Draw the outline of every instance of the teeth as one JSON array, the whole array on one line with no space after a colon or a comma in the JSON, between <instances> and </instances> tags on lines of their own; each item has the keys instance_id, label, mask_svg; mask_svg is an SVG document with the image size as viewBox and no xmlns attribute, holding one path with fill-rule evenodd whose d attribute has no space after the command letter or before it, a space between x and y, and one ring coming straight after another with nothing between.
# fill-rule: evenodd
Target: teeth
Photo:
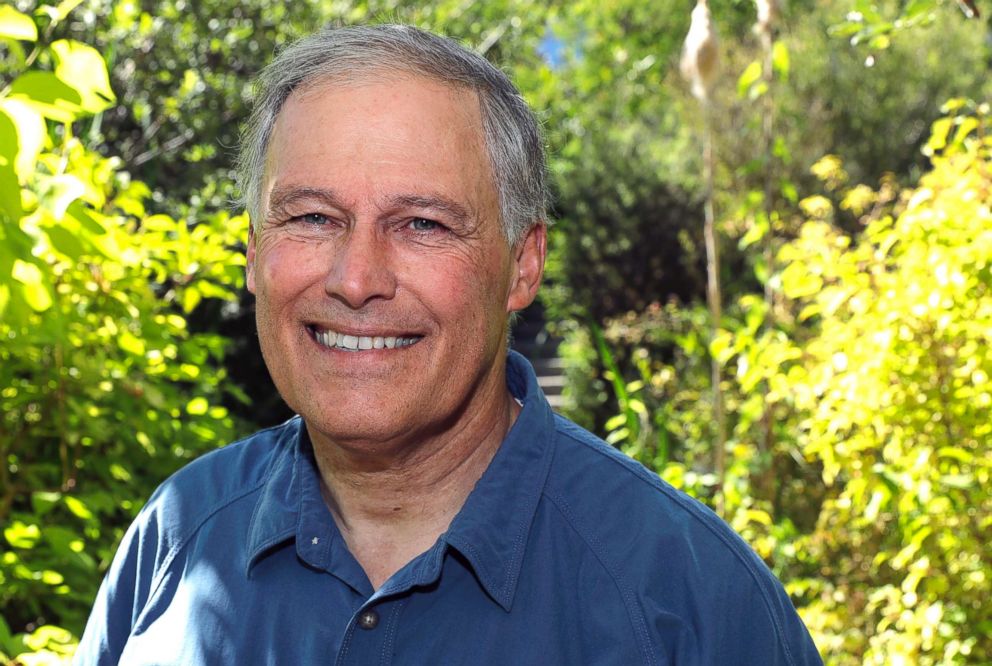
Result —
<instances>
[{"instance_id":1,"label":"teeth","mask_svg":"<svg viewBox=\"0 0 992 666\"><path fill-rule=\"evenodd\" d=\"M322 345L327 347L352 351L376 349L391 349L409 346L417 342L420 336L408 337L356 336L337 333L329 330L321 331L314 330L314 338Z\"/></svg>"}]
</instances>

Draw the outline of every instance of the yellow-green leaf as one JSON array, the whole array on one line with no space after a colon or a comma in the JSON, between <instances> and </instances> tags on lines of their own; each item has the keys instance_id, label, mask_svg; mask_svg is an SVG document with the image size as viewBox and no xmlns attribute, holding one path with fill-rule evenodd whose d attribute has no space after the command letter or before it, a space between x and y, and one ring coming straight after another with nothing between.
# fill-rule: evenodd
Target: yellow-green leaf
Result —
<instances>
[{"instance_id":1,"label":"yellow-green leaf","mask_svg":"<svg viewBox=\"0 0 992 666\"><path fill-rule=\"evenodd\" d=\"M81 96L83 109L90 113L97 113L109 107L117 100L111 87L105 61L97 50L83 43L72 40L60 40L53 43L51 47L57 62L55 70L56 76L76 89Z\"/></svg>"},{"instance_id":2,"label":"yellow-green leaf","mask_svg":"<svg viewBox=\"0 0 992 666\"><path fill-rule=\"evenodd\" d=\"M126 330L122 330L118 338L118 344L121 349L136 356L140 356L144 355L146 348L144 341Z\"/></svg>"},{"instance_id":3,"label":"yellow-green leaf","mask_svg":"<svg viewBox=\"0 0 992 666\"><path fill-rule=\"evenodd\" d=\"M64 501L69 511L79 518L86 520L93 518L93 514L85 504L76 497L70 495L64 496Z\"/></svg>"},{"instance_id":4,"label":"yellow-green leaf","mask_svg":"<svg viewBox=\"0 0 992 666\"><path fill-rule=\"evenodd\" d=\"M41 537L41 532L38 526L33 524L29 525L19 521L14 521L12 525L4 529L4 536L10 545L16 548L30 549L34 547Z\"/></svg>"},{"instance_id":5,"label":"yellow-green leaf","mask_svg":"<svg viewBox=\"0 0 992 666\"><path fill-rule=\"evenodd\" d=\"M738 95L743 98L750 95L753 86L761 79L762 73L762 66L759 60L755 60L750 63L738 79Z\"/></svg>"},{"instance_id":6,"label":"yellow-green leaf","mask_svg":"<svg viewBox=\"0 0 992 666\"><path fill-rule=\"evenodd\" d=\"M57 5L59 6L44 5L36 11L46 13L53 21L60 22L64 20L72 10L81 4L82 0L64 0Z\"/></svg>"},{"instance_id":7,"label":"yellow-green leaf","mask_svg":"<svg viewBox=\"0 0 992 666\"><path fill-rule=\"evenodd\" d=\"M76 89L50 72L38 71L30 71L20 76L11 84L9 95L11 99L21 100L42 115L58 122L68 123L74 121L81 111L82 97Z\"/></svg>"},{"instance_id":8,"label":"yellow-green leaf","mask_svg":"<svg viewBox=\"0 0 992 666\"><path fill-rule=\"evenodd\" d=\"M25 301L37 312L42 312L50 308L52 304L52 298L47 287L44 282L43 276L38 266L23 261L19 259L14 262L11 276L23 285Z\"/></svg>"},{"instance_id":9,"label":"yellow-green leaf","mask_svg":"<svg viewBox=\"0 0 992 666\"><path fill-rule=\"evenodd\" d=\"M18 11L9 5L0 6L0 37L9 38L26 41L37 41L38 36L37 32L37 28L33 20L28 16Z\"/></svg>"},{"instance_id":10,"label":"yellow-green leaf","mask_svg":"<svg viewBox=\"0 0 992 666\"><path fill-rule=\"evenodd\" d=\"M772 60L773 58L773 70L782 78L787 78L790 70L790 59L788 49L782 41L776 41L773 47Z\"/></svg>"},{"instance_id":11,"label":"yellow-green leaf","mask_svg":"<svg viewBox=\"0 0 992 666\"><path fill-rule=\"evenodd\" d=\"M201 397L196 397L187 404L187 412L192 415L203 415L208 411L209 405L208 401Z\"/></svg>"},{"instance_id":12,"label":"yellow-green leaf","mask_svg":"<svg viewBox=\"0 0 992 666\"><path fill-rule=\"evenodd\" d=\"M61 221L70 205L85 194L87 190L86 184L77 177L71 174L62 174L51 178L48 182L48 189L45 194L48 203L48 207L56 221Z\"/></svg>"},{"instance_id":13,"label":"yellow-green leaf","mask_svg":"<svg viewBox=\"0 0 992 666\"><path fill-rule=\"evenodd\" d=\"M23 182L33 173L37 165L37 158L44 146L47 136L47 131L44 119L38 111L21 100L15 99L5 99L0 102L0 112L6 115L13 124L16 134L16 154L14 164L19 179Z\"/></svg>"},{"instance_id":14,"label":"yellow-green leaf","mask_svg":"<svg viewBox=\"0 0 992 666\"><path fill-rule=\"evenodd\" d=\"M822 287L822 280L818 275L811 273L803 263L797 262L789 265L783 272L781 278L783 289L787 297L794 299L810 296L817 293Z\"/></svg>"}]
</instances>

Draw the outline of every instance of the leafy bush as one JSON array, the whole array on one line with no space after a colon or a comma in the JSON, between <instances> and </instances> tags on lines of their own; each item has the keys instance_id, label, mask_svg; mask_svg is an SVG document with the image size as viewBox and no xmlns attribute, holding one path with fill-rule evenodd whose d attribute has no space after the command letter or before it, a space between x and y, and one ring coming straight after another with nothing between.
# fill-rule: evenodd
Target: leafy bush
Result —
<instances>
[{"instance_id":1,"label":"leafy bush","mask_svg":"<svg viewBox=\"0 0 992 666\"><path fill-rule=\"evenodd\" d=\"M830 222L836 213L826 197L816 195L801 202L810 217L778 252L772 312L758 296L743 296L725 319L724 328L707 351L703 343L706 317L680 308L658 309L612 322L606 333L613 345L632 345L642 374L626 388L628 406L638 399L637 414L666 414L663 434L646 419L635 432L624 414L611 421L615 441L674 483L707 500L722 486L725 515L787 583L828 664L966 664L992 661L992 567L986 537L992 527L992 427L987 416L992 397L992 143L988 106L956 101L947 106L950 115L936 122L926 148L933 166L915 188L902 190L886 179L878 190L848 185L839 159L824 159L815 169L847 211L861 222L863 233L853 239ZM714 479L704 363L709 352L722 361L731 429L726 477ZM647 352L653 340L676 350L673 360L658 359ZM671 440L668 457L659 458L657 442Z\"/></svg>"},{"instance_id":2,"label":"leafy bush","mask_svg":"<svg viewBox=\"0 0 992 666\"><path fill-rule=\"evenodd\" d=\"M992 658L992 567L986 538L992 528L992 428L987 415L992 402L992 143L987 104L964 114L964 102L953 102L948 117L937 122L927 146L934 167L914 189L901 192L890 205L883 194L856 187L847 191L842 205L863 214L864 234L854 243L819 219L806 222L799 238L782 249L782 288L800 324L792 340L770 337L760 345L754 369L741 375L763 374L770 385L769 400L781 402L796 413L797 440L806 455L820 462L830 494L813 533L795 543L807 563L815 564L815 575L790 587L810 599L803 613L823 648L838 656L832 663L906 663L929 664L988 663Z\"/></svg>"},{"instance_id":3,"label":"leafy bush","mask_svg":"<svg viewBox=\"0 0 992 666\"><path fill-rule=\"evenodd\" d=\"M43 41L65 14L49 7L32 18L5 6L0 11L0 36L9 47L1 70L12 79L0 91L0 526L0 659L38 650L33 661L70 653L116 543L143 500L163 478L197 453L233 439L234 421L217 402L227 387L221 365L225 341L215 335L189 333L186 317L203 298L231 299L242 278L244 259L234 248L247 232L246 219L219 213L191 228L166 216L144 214L148 189L121 170L121 163L91 150L75 132L115 103L102 57L94 48L72 40Z\"/></svg>"}]
</instances>

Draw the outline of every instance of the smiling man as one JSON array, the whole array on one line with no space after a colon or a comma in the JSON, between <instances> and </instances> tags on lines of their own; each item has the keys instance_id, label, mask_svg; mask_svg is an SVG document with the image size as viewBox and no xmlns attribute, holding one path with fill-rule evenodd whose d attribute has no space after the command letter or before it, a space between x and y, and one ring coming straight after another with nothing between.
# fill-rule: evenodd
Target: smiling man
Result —
<instances>
[{"instance_id":1,"label":"smiling man","mask_svg":"<svg viewBox=\"0 0 992 666\"><path fill-rule=\"evenodd\" d=\"M265 360L281 396L300 416L197 460L162 485L130 528L102 587L77 655L77 663L172 664L820 664L811 640L780 585L748 547L711 513L588 433L551 412L526 361L506 348L509 315L533 302L542 276L546 240L544 159L536 120L507 78L487 61L450 41L406 26L327 29L286 48L260 78L256 108L242 145L241 184L253 223L248 248L248 289L256 295L258 332Z\"/></svg>"}]
</instances>

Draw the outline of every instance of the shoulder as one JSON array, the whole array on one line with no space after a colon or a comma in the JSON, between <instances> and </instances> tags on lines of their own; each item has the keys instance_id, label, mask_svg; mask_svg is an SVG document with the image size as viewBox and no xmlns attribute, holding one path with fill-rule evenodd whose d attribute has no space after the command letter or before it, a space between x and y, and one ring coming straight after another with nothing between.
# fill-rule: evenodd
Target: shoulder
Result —
<instances>
[{"instance_id":1,"label":"shoulder","mask_svg":"<svg viewBox=\"0 0 992 666\"><path fill-rule=\"evenodd\" d=\"M634 544L625 542L624 535L636 532L636 544L644 544L645 540L662 539L668 546L685 545L712 541L734 559L744 559L748 565L754 554L728 526L703 504L671 486L654 473L582 428L562 417L556 415L556 438L554 458L546 492L553 501L566 505L585 531L618 546L622 551ZM595 520L587 522L584 517L594 513Z\"/></svg>"},{"instance_id":2,"label":"shoulder","mask_svg":"<svg viewBox=\"0 0 992 666\"><path fill-rule=\"evenodd\" d=\"M281 456L292 453L301 427L301 420L297 416L282 424L262 430L242 439L209 452L193 460L164 481L150 498L148 504L195 501L196 506L206 508L218 502L223 503L244 491L253 489L263 482L272 463Z\"/></svg>"},{"instance_id":3,"label":"shoulder","mask_svg":"<svg viewBox=\"0 0 992 666\"><path fill-rule=\"evenodd\" d=\"M292 457L301 422L297 416L284 424L263 430L197 458L176 472L159 486L140 513L136 523L141 527L153 522L158 533L171 540L178 539L195 530L224 508L257 492L267 479L271 467L287 457Z\"/></svg>"},{"instance_id":4,"label":"shoulder","mask_svg":"<svg viewBox=\"0 0 992 666\"><path fill-rule=\"evenodd\" d=\"M191 462L162 483L142 509L125 534L98 593L77 652L76 663L116 663L133 628L179 554L208 524L232 536L246 532L251 511L246 503L253 503L275 465L292 459L300 424L299 419L294 419L281 426L261 431L249 437L209 453ZM223 521L213 520L220 515L226 516Z\"/></svg>"},{"instance_id":5,"label":"shoulder","mask_svg":"<svg viewBox=\"0 0 992 666\"><path fill-rule=\"evenodd\" d=\"M689 663L740 663L741 654L765 664L821 663L783 587L751 548L722 520L701 503L669 485L652 472L570 421L557 416L555 452L545 494L620 591L632 620L659 641L655 648ZM672 634L657 638L659 626L673 623Z\"/></svg>"}]
</instances>

